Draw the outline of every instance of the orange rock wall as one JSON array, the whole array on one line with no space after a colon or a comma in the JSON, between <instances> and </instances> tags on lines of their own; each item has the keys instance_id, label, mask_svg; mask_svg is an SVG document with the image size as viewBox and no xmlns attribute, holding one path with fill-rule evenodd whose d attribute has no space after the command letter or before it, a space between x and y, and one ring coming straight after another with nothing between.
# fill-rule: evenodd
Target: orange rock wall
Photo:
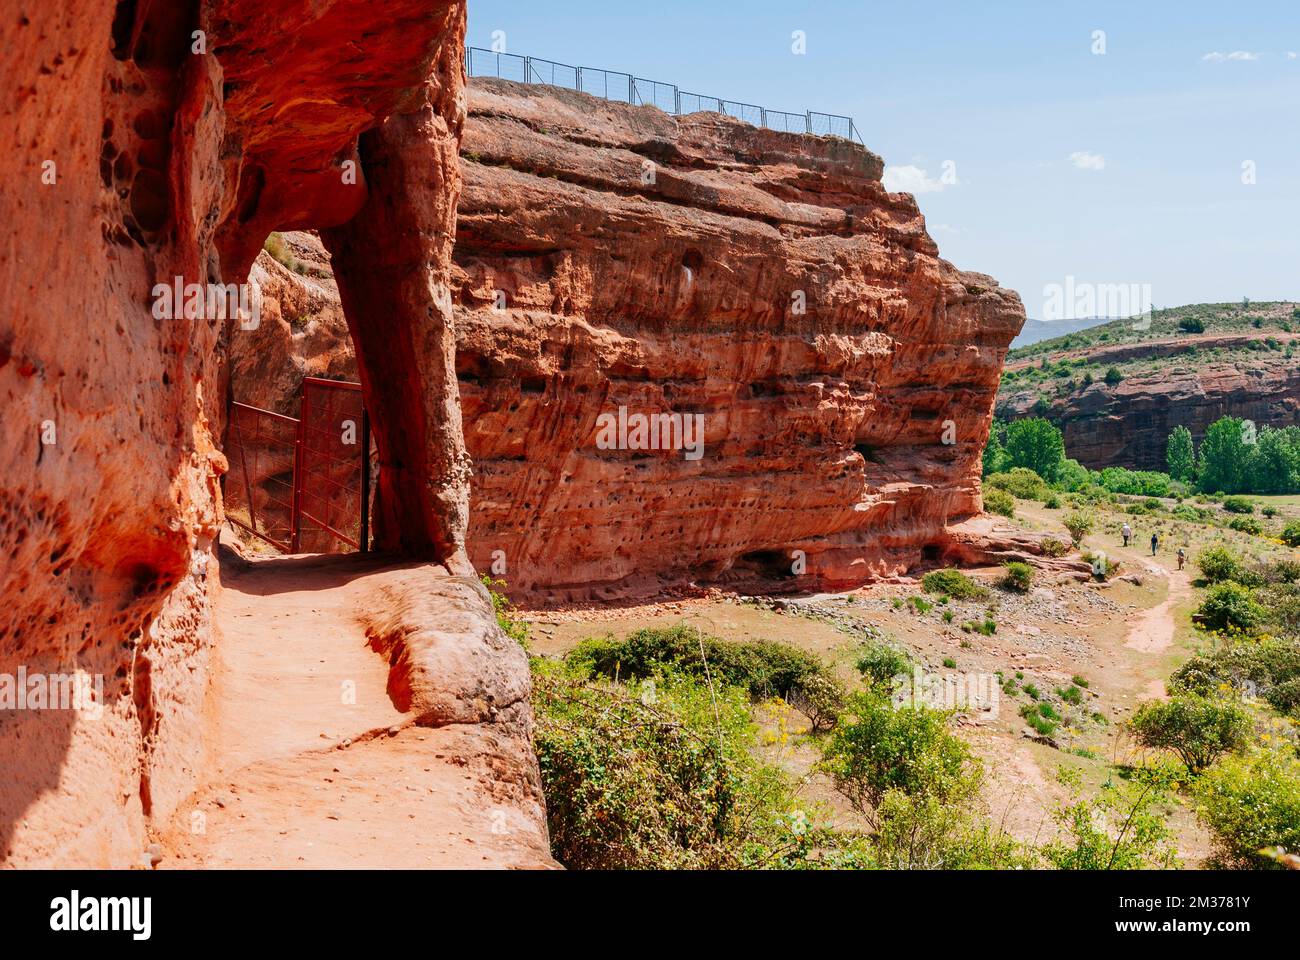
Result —
<instances>
[{"instance_id":1,"label":"orange rock wall","mask_svg":"<svg viewBox=\"0 0 1300 960\"><path fill-rule=\"evenodd\" d=\"M883 190L881 158L854 144L763 131L711 113L679 118L549 88L475 80L462 148L464 181L455 248L457 364L467 444L474 462L469 547L479 570L499 569L514 591L552 600L629 595L687 581L770 586L786 579L803 588L845 586L901 571L942 552L947 524L980 511L980 462L1005 351L1025 319L1019 298L984 275L961 272L941 259L912 197ZM689 460L682 450L600 449L600 417L621 407L640 413L703 414L703 456Z\"/></svg>"},{"instance_id":2,"label":"orange rock wall","mask_svg":"<svg viewBox=\"0 0 1300 960\"><path fill-rule=\"evenodd\" d=\"M329 227L353 217L367 199L364 171L350 182L341 174L358 156L358 136L395 112L441 103L457 135L464 3L417 0L252 3L247 0L6 0L0 22L0 130L6 139L0 154L0 391L5 413L0 439L0 673L81 671L103 678L103 715L33 710L0 713L0 864L123 866L139 861L151 822L169 816L193 785L212 636L210 607L219 576L202 581L190 573L196 556L209 553L221 520L218 485L225 463L219 447L229 339L239 334L218 319L156 320L151 312L153 285L180 275L188 282L241 282L269 229L299 225ZM454 207L454 183L445 183L444 214Z\"/></svg>"}]
</instances>

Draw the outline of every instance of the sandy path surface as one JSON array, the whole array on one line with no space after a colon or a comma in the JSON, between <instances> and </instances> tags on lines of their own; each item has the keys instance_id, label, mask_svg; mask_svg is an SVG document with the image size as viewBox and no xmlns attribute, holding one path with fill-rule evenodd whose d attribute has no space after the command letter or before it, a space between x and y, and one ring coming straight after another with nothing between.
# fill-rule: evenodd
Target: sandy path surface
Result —
<instances>
[{"instance_id":1,"label":"sandy path surface","mask_svg":"<svg viewBox=\"0 0 1300 960\"><path fill-rule=\"evenodd\" d=\"M491 729L473 723L419 728L387 696L388 662L370 649L354 614L370 570L352 558L254 560L245 570L223 568L223 591L216 615L221 634L209 725L209 759L199 791L180 809L162 840L166 856L160 866L223 868L334 868L499 867L550 865L544 839L508 800L496 804L483 774L501 745Z\"/></svg>"},{"instance_id":2,"label":"sandy path surface","mask_svg":"<svg viewBox=\"0 0 1300 960\"><path fill-rule=\"evenodd\" d=\"M1139 614L1130 628L1125 641L1125 647L1147 653L1161 653L1172 645L1176 631L1176 623L1173 612L1190 594L1190 581L1187 572L1171 571L1166 574L1169 582L1168 596L1163 602Z\"/></svg>"}]
</instances>

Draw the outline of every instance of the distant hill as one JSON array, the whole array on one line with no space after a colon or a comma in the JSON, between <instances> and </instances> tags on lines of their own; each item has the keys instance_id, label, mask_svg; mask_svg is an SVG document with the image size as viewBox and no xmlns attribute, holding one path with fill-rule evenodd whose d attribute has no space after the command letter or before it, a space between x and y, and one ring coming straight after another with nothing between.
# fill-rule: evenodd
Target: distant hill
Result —
<instances>
[{"instance_id":1,"label":"distant hill","mask_svg":"<svg viewBox=\"0 0 1300 960\"><path fill-rule=\"evenodd\" d=\"M1198 441L1211 422L1225 415L1237 416L1272 426L1300 425L1300 309L1291 302L1202 304L1153 311L1149 326L1129 319L1104 322L1012 348L1008 356L997 398L997 416L1009 420L1042 415L1056 422L1064 433L1067 455L1096 470L1111 465L1140 469L1163 469L1167 436L1175 426L1187 426Z\"/></svg>"},{"instance_id":2,"label":"distant hill","mask_svg":"<svg viewBox=\"0 0 1300 960\"><path fill-rule=\"evenodd\" d=\"M1069 334L1111 322L1102 318L1093 318L1046 321L1029 318L1020 333L1011 343L1012 348L1028 346L1046 340L1063 337Z\"/></svg>"},{"instance_id":3,"label":"distant hill","mask_svg":"<svg viewBox=\"0 0 1300 960\"><path fill-rule=\"evenodd\" d=\"M1230 304L1200 304L1153 310L1149 325L1132 318L1103 321L1028 321L1020 336L1014 341L1007 362L1105 345L1124 344L1201 335L1196 330L1199 324L1205 334L1259 334L1300 332L1300 304L1293 302L1250 302ZM1037 335L1046 332L1033 324L1042 324L1045 328L1057 324L1082 324L1072 329L1058 328L1059 333L1045 338ZM1029 330L1033 339L1021 341Z\"/></svg>"}]
</instances>

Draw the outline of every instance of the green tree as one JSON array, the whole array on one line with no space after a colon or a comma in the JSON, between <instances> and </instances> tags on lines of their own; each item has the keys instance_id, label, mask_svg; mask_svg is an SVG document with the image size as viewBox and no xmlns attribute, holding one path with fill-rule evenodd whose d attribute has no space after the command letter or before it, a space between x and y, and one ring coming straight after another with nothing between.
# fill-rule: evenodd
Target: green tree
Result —
<instances>
[{"instance_id":1,"label":"green tree","mask_svg":"<svg viewBox=\"0 0 1300 960\"><path fill-rule=\"evenodd\" d=\"M1241 492L1246 489L1250 465L1255 445L1247 442L1246 432L1243 428L1244 421L1234 417L1224 417L1212 424L1208 429L1199 450L1199 485L1203 491L1231 493Z\"/></svg>"},{"instance_id":2,"label":"green tree","mask_svg":"<svg viewBox=\"0 0 1300 960\"><path fill-rule=\"evenodd\" d=\"M986 476L1004 470L1006 466L1006 454L1002 440L1006 426L1004 422L995 418L992 423L986 445L983 452L982 469L982 475Z\"/></svg>"},{"instance_id":3,"label":"green tree","mask_svg":"<svg viewBox=\"0 0 1300 960\"><path fill-rule=\"evenodd\" d=\"M1123 376L1120 370L1116 366L1112 366L1107 369L1104 378L1105 382L1111 386L1116 386L1123 380Z\"/></svg>"},{"instance_id":4,"label":"green tree","mask_svg":"<svg viewBox=\"0 0 1300 960\"><path fill-rule=\"evenodd\" d=\"M1167 462L1170 476L1179 481L1190 482L1195 479L1195 455L1192 435L1186 426L1179 425L1169 436L1167 446Z\"/></svg>"},{"instance_id":5,"label":"green tree","mask_svg":"<svg viewBox=\"0 0 1300 960\"><path fill-rule=\"evenodd\" d=\"M1049 421L1039 418L1028 418L1012 422L1007 428L1006 453L1010 467L1024 467L1032 470L1049 483L1056 482L1065 458L1064 444L1060 430Z\"/></svg>"},{"instance_id":6,"label":"green tree","mask_svg":"<svg viewBox=\"0 0 1300 960\"><path fill-rule=\"evenodd\" d=\"M1280 430L1264 427L1259 430L1255 450L1250 463L1249 488L1251 492L1275 494L1290 493L1300 489L1300 428L1288 427Z\"/></svg>"},{"instance_id":7,"label":"green tree","mask_svg":"<svg viewBox=\"0 0 1300 960\"><path fill-rule=\"evenodd\" d=\"M1177 754L1192 775L1197 775L1223 753L1244 749L1252 728L1250 717L1241 706L1230 701L1184 694L1165 701L1153 701L1142 704L1128 723L1139 744L1151 748L1169 750Z\"/></svg>"}]
</instances>

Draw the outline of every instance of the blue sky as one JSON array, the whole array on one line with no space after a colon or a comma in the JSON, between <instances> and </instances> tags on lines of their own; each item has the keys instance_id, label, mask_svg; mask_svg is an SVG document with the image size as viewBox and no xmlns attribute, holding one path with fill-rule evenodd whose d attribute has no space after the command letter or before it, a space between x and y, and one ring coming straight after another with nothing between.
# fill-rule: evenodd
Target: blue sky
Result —
<instances>
[{"instance_id":1,"label":"blue sky","mask_svg":"<svg viewBox=\"0 0 1300 960\"><path fill-rule=\"evenodd\" d=\"M891 166L891 183L919 185L918 201L943 255L960 267L990 274L1022 294L1030 317L1040 316L1047 284L1149 284L1154 305L1300 298L1300 56L1300 1L1158 0L983 0L748 2L661 0L651 4L469 0L469 43L487 48L495 30L504 30L508 51L676 83L684 89L799 112L810 109L853 116L865 143ZM791 53L793 30L806 35L806 54ZM1105 54L1094 54L1094 31L1104 31ZM1254 184L1243 184L1245 162L1253 163ZM945 160L958 183L943 183Z\"/></svg>"}]
</instances>

